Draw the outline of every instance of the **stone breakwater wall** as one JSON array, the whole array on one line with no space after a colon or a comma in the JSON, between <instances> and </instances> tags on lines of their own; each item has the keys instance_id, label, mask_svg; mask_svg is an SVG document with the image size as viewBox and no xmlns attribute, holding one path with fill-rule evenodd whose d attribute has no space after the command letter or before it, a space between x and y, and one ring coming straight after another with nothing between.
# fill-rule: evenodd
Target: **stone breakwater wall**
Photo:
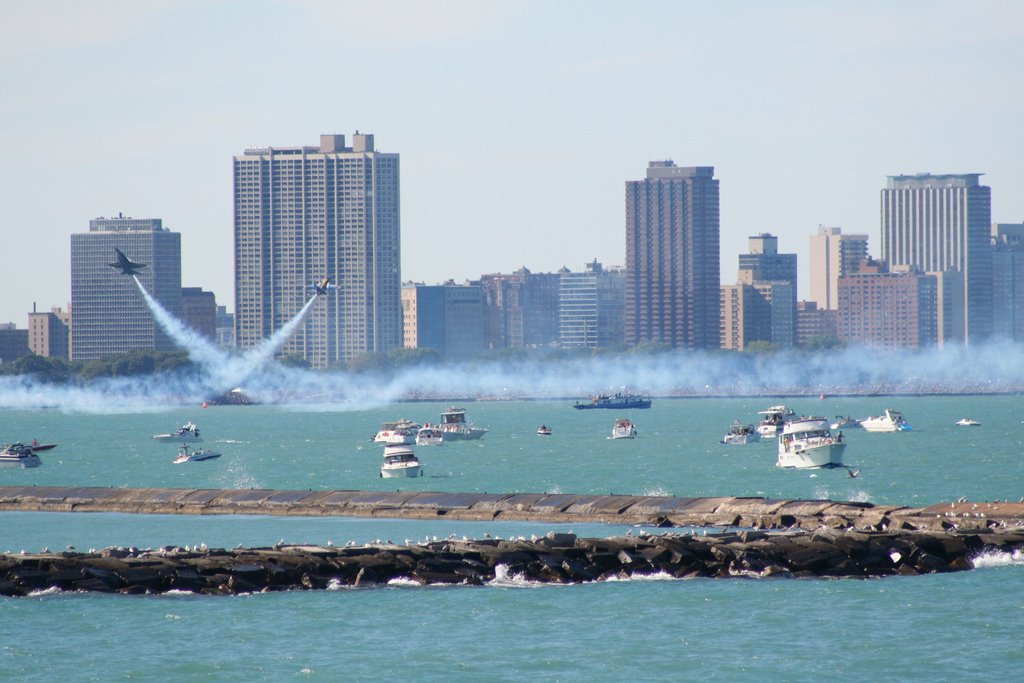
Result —
<instances>
[{"instance_id":1,"label":"stone breakwater wall","mask_svg":"<svg viewBox=\"0 0 1024 683\"><path fill-rule=\"evenodd\" d=\"M0 511L114 512L164 514L247 514L309 516L342 516L483 521L541 521L557 523L591 522L666 527L744 527L756 529L816 528L823 527L840 528L928 530L977 529L1024 526L1024 503L962 501L914 507L822 500L798 500L734 497L689 498L665 496L596 495L521 493L474 493L281 490L247 489L237 490L195 489L14 486L0 488Z\"/></svg>"},{"instance_id":2,"label":"stone breakwater wall","mask_svg":"<svg viewBox=\"0 0 1024 683\"><path fill-rule=\"evenodd\" d=\"M973 568L972 558L990 551L1024 553L1024 530L1000 530L962 532L853 531L779 532L748 531L704 536L673 533L605 538L580 538L570 533L551 533L540 539L445 540L413 545L378 544L352 547L288 546L229 550L167 547L156 550L112 548L90 553L0 554L0 596L22 596L45 590L88 591L133 594L157 594L176 591L215 595L270 591L380 586L395 581L417 584L483 585L498 578L517 578L538 582L568 584L658 574L679 578L788 577L864 578L957 571Z\"/></svg>"}]
</instances>

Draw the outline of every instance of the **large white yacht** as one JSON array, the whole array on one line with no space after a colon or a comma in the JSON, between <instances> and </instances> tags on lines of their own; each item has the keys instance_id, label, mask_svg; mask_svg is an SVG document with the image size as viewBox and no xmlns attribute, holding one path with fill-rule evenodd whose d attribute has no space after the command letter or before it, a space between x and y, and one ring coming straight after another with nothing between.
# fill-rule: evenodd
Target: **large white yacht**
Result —
<instances>
[{"instance_id":1,"label":"large white yacht","mask_svg":"<svg viewBox=\"0 0 1024 683\"><path fill-rule=\"evenodd\" d=\"M833 437L829 428L827 419L822 417L800 417L786 422L778 442L778 467L803 469L808 468L835 467L842 466L843 454L846 444L842 442L841 435Z\"/></svg>"}]
</instances>

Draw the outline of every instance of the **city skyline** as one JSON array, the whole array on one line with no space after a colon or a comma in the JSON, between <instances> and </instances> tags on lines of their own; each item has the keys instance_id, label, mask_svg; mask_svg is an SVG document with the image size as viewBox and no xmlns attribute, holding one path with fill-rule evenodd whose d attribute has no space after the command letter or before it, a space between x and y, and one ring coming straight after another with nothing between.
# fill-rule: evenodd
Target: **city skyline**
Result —
<instances>
[{"instance_id":1,"label":"city skyline","mask_svg":"<svg viewBox=\"0 0 1024 683\"><path fill-rule=\"evenodd\" d=\"M653 3L637 8L605 3L343 3L291 2L195 4L110 2L93 4L0 2L0 80L9 94L0 110L0 226L5 253L17 253L0 301L0 321L24 325L28 312L66 306L70 298L69 237L99 216L159 217L182 237L182 285L203 287L234 311L230 158L249 145L290 145L318 132L374 131L382 151L402 153L402 281L438 282L527 268L544 273L594 259L609 265L625 264L622 185L651 160L672 158L680 166L713 165L722 184L720 271L727 285L748 237L767 231L779 237L780 250L799 254L801 299L807 299L808 237L822 224L869 236L872 254L879 255L879 192L888 176L909 173L979 173L992 191L993 222L1024 220L1022 141L1018 134L1024 10L1013 3L870 3L844 7L792 1L768 5ZM281 50L249 50L281 31L308 38ZM316 96L268 99L261 94L276 84Z\"/></svg>"}]
</instances>

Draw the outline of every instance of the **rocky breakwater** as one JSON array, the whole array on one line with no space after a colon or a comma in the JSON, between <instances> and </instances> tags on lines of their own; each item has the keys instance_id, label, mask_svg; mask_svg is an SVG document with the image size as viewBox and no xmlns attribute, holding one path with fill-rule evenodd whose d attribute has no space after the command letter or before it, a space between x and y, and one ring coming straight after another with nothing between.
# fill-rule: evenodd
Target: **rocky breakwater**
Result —
<instances>
[{"instance_id":1,"label":"rocky breakwater","mask_svg":"<svg viewBox=\"0 0 1024 683\"><path fill-rule=\"evenodd\" d=\"M501 577L562 584L657 574L680 578L769 577L863 578L970 570L976 556L999 551L1019 558L1024 551L1024 530L1009 529L938 532L908 531L863 531L822 529L815 531L772 532L748 531L710 535L670 533L583 539L568 533L552 533L540 539L447 540L408 545L380 544L344 547L296 546L224 549L166 547L156 550L113 548L87 553L72 552L0 554L0 596L22 596L49 590L155 594L177 591L216 595L269 591L378 586L392 583L482 585Z\"/></svg>"}]
</instances>

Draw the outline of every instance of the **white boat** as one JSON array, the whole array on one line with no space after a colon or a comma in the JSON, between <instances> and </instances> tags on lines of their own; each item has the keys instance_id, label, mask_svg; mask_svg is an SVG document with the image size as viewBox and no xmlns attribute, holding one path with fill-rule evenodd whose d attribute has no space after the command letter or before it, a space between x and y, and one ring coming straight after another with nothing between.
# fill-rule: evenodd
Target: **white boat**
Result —
<instances>
[{"instance_id":1,"label":"white boat","mask_svg":"<svg viewBox=\"0 0 1024 683\"><path fill-rule=\"evenodd\" d=\"M973 426L971 427L981 426L981 423L972 419L968 418L964 418L954 423L958 426Z\"/></svg>"},{"instance_id":2,"label":"white boat","mask_svg":"<svg viewBox=\"0 0 1024 683\"><path fill-rule=\"evenodd\" d=\"M417 446L438 446L443 445L443 439L444 433L440 428L427 424L417 430L416 435L415 442Z\"/></svg>"},{"instance_id":3,"label":"white boat","mask_svg":"<svg viewBox=\"0 0 1024 683\"><path fill-rule=\"evenodd\" d=\"M782 432L783 426L787 420L795 416L795 412L784 405L776 405L757 413L764 416L757 427L757 432L762 436L769 438L773 438Z\"/></svg>"},{"instance_id":4,"label":"white boat","mask_svg":"<svg viewBox=\"0 0 1024 683\"><path fill-rule=\"evenodd\" d=\"M628 419L617 419L611 433L611 439L629 439L636 438L637 432L634 424Z\"/></svg>"},{"instance_id":5,"label":"white boat","mask_svg":"<svg viewBox=\"0 0 1024 683\"><path fill-rule=\"evenodd\" d=\"M724 436L721 443L727 444L740 445L759 442L761 437L760 433L751 424L742 424L737 420L730 428L728 432Z\"/></svg>"},{"instance_id":6,"label":"white boat","mask_svg":"<svg viewBox=\"0 0 1024 683\"><path fill-rule=\"evenodd\" d=\"M861 425L866 431L875 432L886 432L909 431L911 428L899 411L892 409L886 409L883 415L870 417L861 420Z\"/></svg>"},{"instance_id":7,"label":"white boat","mask_svg":"<svg viewBox=\"0 0 1024 683\"><path fill-rule=\"evenodd\" d=\"M214 459L220 457L221 453L212 451L205 449L200 449L195 451L189 452L187 445L182 445L179 449L178 454L173 463L179 464L187 462L194 462Z\"/></svg>"},{"instance_id":8,"label":"white boat","mask_svg":"<svg viewBox=\"0 0 1024 683\"><path fill-rule=\"evenodd\" d=\"M852 429L861 428L862 426L859 420L848 416L837 415L835 422L831 423L830 427L834 430L841 429Z\"/></svg>"},{"instance_id":9,"label":"white boat","mask_svg":"<svg viewBox=\"0 0 1024 683\"><path fill-rule=\"evenodd\" d=\"M39 457L32 448L21 443L14 443L0 446L0 465L5 466L28 468L33 468L41 465L41 461Z\"/></svg>"},{"instance_id":10,"label":"white boat","mask_svg":"<svg viewBox=\"0 0 1024 683\"><path fill-rule=\"evenodd\" d=\"M154 435L153 439L162 442L202 442L199 430L195 424L189 421L172 433Z\"/></svg>"},{"instance_id":11,"label":"white boat","mask_svg":"<svg viewBox=\"0 0 1024 683\"><path fill-rule=\"evenodd\" d=\"M380 470L380 477L385 478L409 478L418 477L423 475L421 464L409 446L393 444L384 446L383 463Z\"/></svg>"},{"instance_id":12,"label":"white boat","mask_svg":"<svg viewBox=\"0 0 1024 683\"><path fill-rule=\"evenodd\" d=\"M546 436L550 436L552 433L552 429L546 425L542 425L538 428L537 433L539 435Z\"/></svg>"},{"instance_id":13,"label":"white boat","mask_svg":"<svg viewBox=\"0 0 1024 683\"><path fill-rule=\"evenodd\" d=\"M451 407L441 414L441 422L440 427L444 435L444 440L448 441L455 440L473 440L481 438L489 429L475 426L472 422L466 422L465 409Z\"/></svg>"},{"instance_id":14,"label":"white boat","mask_svg":"<svg viewBox=\"0 0 1024 683\"><path fill-rule=\"evenodd\" d=\"M404 418L394 422L384 422L372 440L377 443L401 445L407 445L415 442L420 425Z\"/></svg>"},{"instance_id":15,"label":"white boat","mask_svg":"<svg viewBox=\"0 0 1024 683\"><path fill-rule=\"evenodd\" d=\"M826 419L822 417L804 417L787 421L779 438L777 467L803 469L842 466L843 454L846 444L842 442L841 434L833 437Z\"/></svg>"}]
</instances>

